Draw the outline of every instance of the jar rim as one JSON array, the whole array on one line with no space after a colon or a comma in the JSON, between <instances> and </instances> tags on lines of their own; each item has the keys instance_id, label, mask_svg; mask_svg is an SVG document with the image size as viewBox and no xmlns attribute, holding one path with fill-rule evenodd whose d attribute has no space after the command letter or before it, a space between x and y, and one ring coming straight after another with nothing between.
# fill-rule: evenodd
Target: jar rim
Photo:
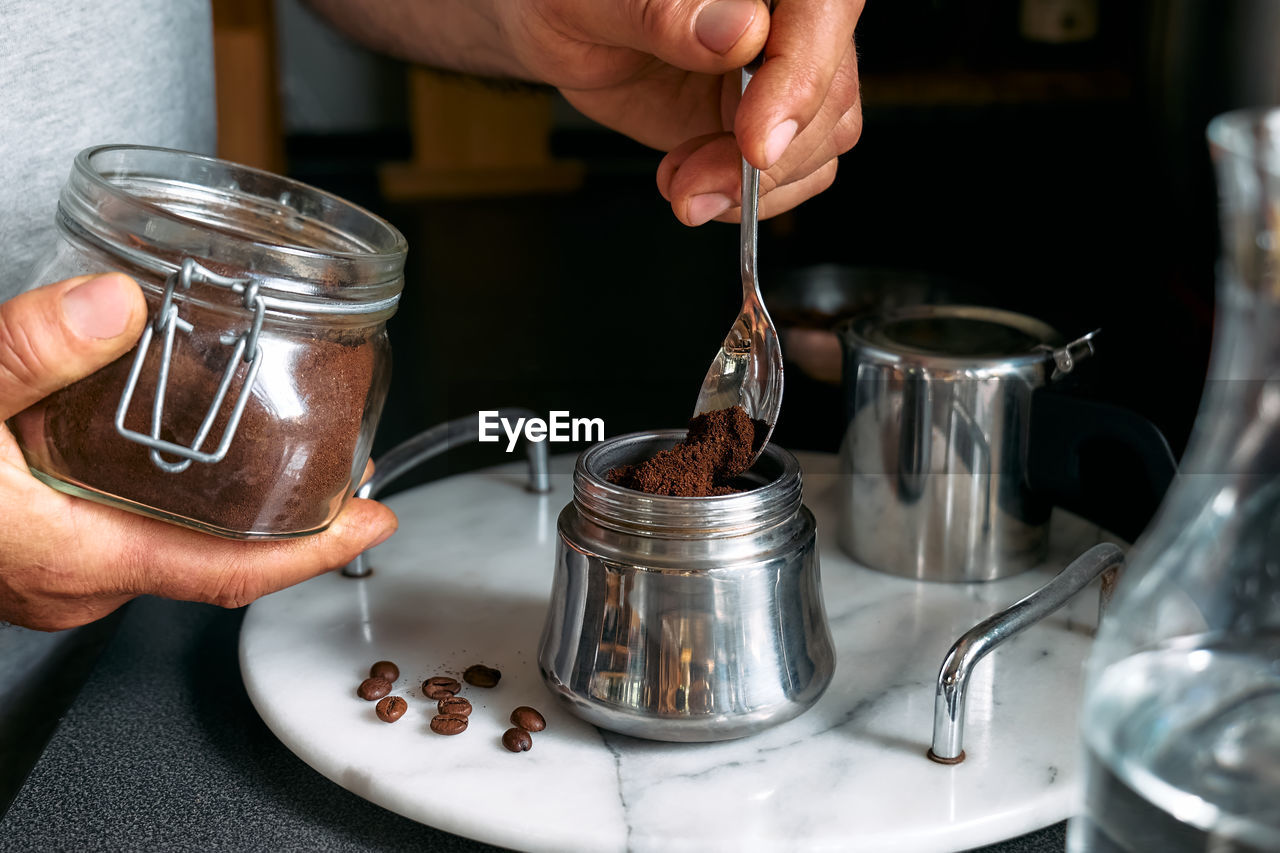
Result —
<instances>
[{"instance_id":1,"label":"jar rim","mask_svg":"<svg viewBox=\"0 0 1280 853\"><path fill-rule=\"evenodd\" d=\"M633 464L675 444L687 436L687 430L672 429L630 433L604 440L581 452L574 471L574 504L597 523L629 533L707 538L738 535L762 530L793 516L802 503L802 477L798 459L776 444L768 444L745 477L758 481L756 487L733 494L701 497L654 495L608 482L607 471L622 464Z\"/></svg>"},{"instance_id":2,"label":"jar rim","mask_svg":"<svg viewBox=\"0 0 1280 853\"><path fill-rule=\"evenodd\" d=\"M255 281L263 296L278 299L285 310L306 314L342 310L380 314L394 309L402 290L407 241L387 220L334 194L278 174L195 153L141 145L111 144L87 147L77 154L58 202L57 223L66 240L102 253L145 286L160 287L190 259L216 274Z\"/></svg>"},{"instance_id":3,"label":"jar rim","mask_svg":"<svg viewBox=\"0 0 1280 853\"><path fill-rule=\"evenodd\" d=\"M174 211L162 205L130 192L111 180L94 165L93 159L112 152L144 151L164 156L173 156L175 160L200 161L234 169L327 199L336 205L358 212L380 228L390 239L390 245L384 249L370 249L363 251L347 251L284 243L266 243L241 234L236 237L271 251L283 251L308 257L361 260L392 259L407 252L407 241L398 229L382 217L335 194L298 180L262 169L207 155L175 149L135 144L102 144L85 148L76 155L74 165L84 176L109 193L144 207L156 215L201 227L207 227L206 223Z\"/></svg>"}]
</instances>

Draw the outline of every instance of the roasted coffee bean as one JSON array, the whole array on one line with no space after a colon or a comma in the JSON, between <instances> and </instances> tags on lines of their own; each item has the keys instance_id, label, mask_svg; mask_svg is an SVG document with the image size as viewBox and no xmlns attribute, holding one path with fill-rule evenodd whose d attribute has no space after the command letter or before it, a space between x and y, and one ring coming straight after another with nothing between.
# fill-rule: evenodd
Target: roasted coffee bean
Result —
<instances>
[{"instance_id":1,"label":"roasted coffee bean","mask_svg":"<svg viewBox=\"0 0 1280 853\"><path fill-rule=\"evenodd\" d=\"M391 682L395 682L398 678L400 673L398 666L394 662L383 660L373 664L370 669L370 676L384 679Z\"/></svg>"},{"instance_id":2,"label":"roasted coffee bean","mask_svg":"<svg viewBox=\"0 0 1280 853\"><path fill-rule=\"evenodd\" d=\"M507 730L502 737L502 742L505 748L513 752L521 752L530 750L532 747L532 737L528 731L519 727L514 727Z\"/></svg>"},{"instance_id":3,"label":"roasted coffee bean","mask_svg":"<svg viewBox=\"0 0 1280 853\"><path fill-rule=\"evenodd\" d=\"M430 723L431 730L442 735L455 735L465 731L469 724L468 717L458 714L437 714Z\"/></svg>"},{"instance_id":4,"label":"roasted coffee bean","mask_svg":"<svg viewBox=\"0 0 1280 853\"><path fill-rule=\"evenodd\" d=\"M377 717L385 722L391 723L396 721L404 714L407 709L407 702L402 698L398 696L386 696L376 706Z\"/></svg>"},{"instance_id":5,"label":"roasted coffee bean","mask_svg":"<svg viewBox=\"0 0 1280 853\"><path fill-rule=\"evenodd\" d=\"M357 691L358 696L363 699L371 701L380 699L390 693L392 687L392 683L384 678L375 677L371 677L364 680L360 685Z\"/></svg>"},{"instance_id":6,"label":"roasted coffee bean","mask_svg":"<svg viewBox=\"0 0 1280 853\"><path fill-rule=\"evenodd\" d=\"M502 675L500 671L480 664L469 666L464 673L463 678L467 683L477 687L490 688L497 685Z\"/></svg>"},{"instance_id":7,"label":"roasted coffee bean","mask_svg":"<svg viewBox=\"0 0 1280 853\"><path fill-rule=\"evenodd\" d=\"M529 732L536 732L544 730L546 726L546 721L542 714L532 707L526 706L519 706L511 713L510 720L513 725Z\"/></svg>"},{"instance_id":8,"label":"roasted coffee bean","mask_svg":"<svg viewBox=\"0 0 1280 853\"><path fill-rule=\"evenodd\" d=\"M469 717L473 709L472 704L465 698L457 696L448 696L439 700L437 708L439 714L455 714Z\"/></svg>"},{"instance_id":9,"label":"roasted coffee bean","mask_svg":"<svg viewBox=\"0 0 1280 853\"><path fill-rule=\"evenodd\" d=\"M454 695L461 689L461 684L455 679L442 676L436 676L427 679L422 685L422 691L425 697L432 700L437 700Z\"/></svg>"}]
</instances>

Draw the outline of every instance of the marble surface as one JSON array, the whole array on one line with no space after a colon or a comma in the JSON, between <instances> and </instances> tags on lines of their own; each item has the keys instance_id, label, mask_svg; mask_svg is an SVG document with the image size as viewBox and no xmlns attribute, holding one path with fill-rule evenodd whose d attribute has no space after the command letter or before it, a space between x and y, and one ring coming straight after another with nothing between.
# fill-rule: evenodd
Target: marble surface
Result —
<instances>
[{"instance_id":1,"label":"marble surface","mask_svg":"<svg viewBox=\"0 0 1280 853\"><path fill-rule=\"evenodd\" d=\"M794 720L740 741L701 745L651 743L601 731L559 709L541 683L535 659L553 567L556 515L570 498L572 458L553 458L553 493L541 497L524 491L524 462L443 480L389 499L402 521L399 533L372 553L373 575L356 581L334 573L260 600L248 609L240 638L240 667L251 701L276 736L309 766L358 795L418 821L468 837L521 850L960 850L1012 837L1060 821L1072 811L1077 770L1075 729L1082 667L1096 615L1097 588L1087 589L1065 608L995 651L978 666L970 689L965 762L950 768L927 761L936 673L948 646L973 624L1031 592L1103 535L1097 528L1060 512L1053 521L1053 552L1045 566L1004 581L980 585L930 585L872 572L853 563L834 544L834 456L802 454L806 501L818 519L824 596L838 656L834 683L812 710ZM437 736L427 728L435 706L421 697L417 686L429 675L459 673L471 663L485 663L504 672L496 689L464 688L475 708L468 731L456 737ZM396 724L383 724L354 692L373 660L396 660L402 673L395 692L409 700L409 711ZM510 710L525 703L542 709L549 723L528 753L510 754L499 744Z\"/></svg>"}]
</instances>

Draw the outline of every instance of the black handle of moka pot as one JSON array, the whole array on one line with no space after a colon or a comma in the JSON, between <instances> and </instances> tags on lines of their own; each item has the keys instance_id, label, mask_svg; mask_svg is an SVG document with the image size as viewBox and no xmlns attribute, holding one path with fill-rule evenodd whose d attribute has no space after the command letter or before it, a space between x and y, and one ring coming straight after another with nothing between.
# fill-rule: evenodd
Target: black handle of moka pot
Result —
<instances>
[{"instance_id":1,"label":"black handle of moka pot","mask_svg":"<svg viewBox=\"0 0 1280 853\"><path fill-rule=\"evenodd\" d=\"M1027 468L1028 484L1032 491L1132 542L1150 521L1176 473L1177 463L1168 443L1157 426L1137 412L1113 404L1076 397L1045 386L1034 391L1031 408Z\"/></svg>"}]
</instances>

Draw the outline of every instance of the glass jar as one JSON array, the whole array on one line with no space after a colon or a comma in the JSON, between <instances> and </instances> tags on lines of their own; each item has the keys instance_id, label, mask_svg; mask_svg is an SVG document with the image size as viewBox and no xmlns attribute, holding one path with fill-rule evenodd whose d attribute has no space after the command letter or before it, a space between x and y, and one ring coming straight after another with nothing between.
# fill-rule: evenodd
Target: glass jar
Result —
<instances>
[{"instance_id":1,"label":"glass jar","mask_svg":"<svg viewBox=\"0 0 1280 853\"><path fill-rule=\"evenodd\" d=\"M328 526L357 486L367 460L389 381L390 353L384 323L394 313L402 288L406 241L392 225L340 198L286 178L187 152L135 146L101 146L78 154L57 209L58 242L33 276L32 287L87 273L122 270L140 282L150 316L139 344L122 358L14 416L9 423L35 477L65 492L215 534L237 538L282 538L319 532Z\"/></svg>"},{"instance_id":2,"label":"glass jar","mask_svg":"<svg viewBox=\"0 0 1280 853\"><path fill-rule=\"evenodd\" d=\"M1192 441L1173 488L1151 530L1139 541L1102 626L1088 665L1082 728L1086 788L1083 813L1071 821L1068 838L1071 851L1280 851L1280 111L1268 113L1234 113L1215 119L1209 133L1222 198L1223 256L1219 272L1218 317L1210 375Z\"/></svg>"},{"instance_id":3,"label":"glass jar","mask_svg":"<svg viewBox=\"0 0 1280 853\"><path fill-rule=\"evenodd\" d=\"M596 725L630 735L666 741L713 741L743 736L794 717L813 705L831 681L835 660L821 592L814 517L803 504L799 463L790 453L771 443L743 480L744 492L714 497L676 497L646 494L608 482L606 474L615 467L642 462L686 437L682 430L623 435L597 444L580 455L574 474L574 499L560 514L558 547L551 599L538 657L544 681L571 712Z\"/></svg>"}]
</instances>

